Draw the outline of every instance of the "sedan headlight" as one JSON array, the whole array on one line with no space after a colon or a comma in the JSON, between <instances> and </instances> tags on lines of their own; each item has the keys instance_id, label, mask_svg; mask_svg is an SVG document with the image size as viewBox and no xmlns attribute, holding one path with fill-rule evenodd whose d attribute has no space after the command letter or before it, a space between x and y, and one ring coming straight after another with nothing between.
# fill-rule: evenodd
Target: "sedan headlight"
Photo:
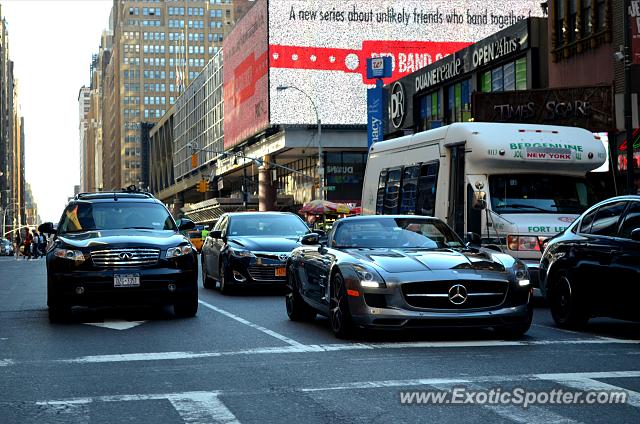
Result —
<instances>
[{"instance_id":1,"label":"sedan headlight","mask_svg":"<svg viewBox=\"0 0 640 424\"><path fill-rule=\"evenodd\" d=\"M191 253L193 249L191 245L187 245L170 248L167 251L166 258L173 258L182 256L187 255Z\"/></svg>"},{"instance_id":2,"label":"sedan headlight","mask_svg":"<svg viewBox=\"0 0 640 424\"><path fill-rule=\"evenodd\" d=\"M364 288L378 288L387 287L384 281L377 271L369 267L354 264L353 267L360 279L360 285Z\"/></svg>"},{"instance_id":3,"label":"sedan headlight","mask_svg":"<svg viewBox=\"0 0 640 424\"><path fill-rule=\"evenodd\" d=\"M229 252L234 256L239 257L252 257L254 256L252 252L244 249L239 249L229 248Z\"/></svg>"},{"instance_id":4,"label":"sedan headlight","mask_svg":"<svg viewBox=\"0 0 640 424\"><path fill-rule=\"evenodd\" d=\"M522 261L517 261L514 266L515 276L518 283L520 287L525 287L530 285L530 281L529 272L527 267Z\"/></svg>"},{"instance_id":5,"label":"sedan headlight","mask_svg":"<svg viewBox=\"0 0 640 424\"><path fill-rule=\"evenodd\" d=\"M81 264L85 259L84 255L81 251L59 248L55 248L53 253L55 257L66 259L73 261L75 261L76 265Z\"/></svg>"}]
</instances>

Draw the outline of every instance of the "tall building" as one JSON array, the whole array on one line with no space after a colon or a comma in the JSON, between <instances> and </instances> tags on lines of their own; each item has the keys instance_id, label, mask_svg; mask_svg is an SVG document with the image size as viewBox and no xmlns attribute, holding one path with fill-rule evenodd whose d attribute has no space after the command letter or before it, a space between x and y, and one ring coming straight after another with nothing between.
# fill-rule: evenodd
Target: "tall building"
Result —
<instances>
[{"instance_id":1,"label":"tall building","mask_svg":"<svg viewBox=\"0 0 640 424\"><path fill-rule=\"evenodd\" d=\"M6 20L3 17L0 8L0 217L3 228L0 228L0 236L4 236L25 221L25 185L24 162L24 121L20 115L18 96L18 84L14 77L14 65L10 58L9 40Z\"/></svg>"},{"instance_id":2,"label":"tall building","mask_svg":"<svg viewBox=\"0 0 640 424\"><path fill-rule=\"evenodd\" d=\"M79 120L80 164L80 182L82 192L88 190L90 176L94 168L94 161L92 155L93 151L93 147L91 143L88 143L87 131L88 127L87 119L88 119L90 100L90 88L85 86L80 88L78 95Z\"/></svg>"},{"instance_id":3,"label":"tall building","mask_svg":"<svg viewBox=\"0 0 640 424\"><path fill-rule=\"evenodd\" d=\"M110 20L110 31L113 35L112 46L102 59L102 179L104 189L112 189L132 185L148 185L148 181L143 181L141 123L157 123L189 83L194 79L209 60L220 49L229 26L233 24L235 15L234 6L232 0L185 0L171 1L149 0L116 0L113 4Z\"/></svg>"}]
</instances>

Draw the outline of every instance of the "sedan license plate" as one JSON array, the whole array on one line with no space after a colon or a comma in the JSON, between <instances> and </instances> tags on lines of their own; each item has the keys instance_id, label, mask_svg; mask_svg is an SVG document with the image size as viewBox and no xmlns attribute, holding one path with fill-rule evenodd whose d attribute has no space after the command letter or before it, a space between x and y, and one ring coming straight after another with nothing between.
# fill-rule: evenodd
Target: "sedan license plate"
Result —
<instances>
[{"instance_id":1,"label":"sedan license plate","mask_svg":"<svg viewBox=\"0 0 640 424\"><path fill-rule=\"evenodd\" d=\"M275 276L278 277L282 277L286 276L286 268L284 267L279 267L275 268Z\"/></svg>"},{"instance_id":2,"label":"sedan license plate","mask_svg":"<svg viewBox=\"0 0 640 424\"><path fill-rule=\"evenodd\" d=\"M114 274L114 287L140 287L140 278L139 274Z\"/></svg>"}]
</instances>

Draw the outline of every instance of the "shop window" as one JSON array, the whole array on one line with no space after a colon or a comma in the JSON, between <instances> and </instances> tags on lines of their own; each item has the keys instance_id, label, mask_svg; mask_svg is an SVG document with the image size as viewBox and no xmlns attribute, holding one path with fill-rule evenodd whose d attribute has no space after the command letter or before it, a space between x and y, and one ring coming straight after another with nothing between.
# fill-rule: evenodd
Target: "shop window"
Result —
<instances>
[{"instance_id":1,"label":"shop window","mask_svg":"<svg viewBox=\"0 0 640 424\"><path fill-rule=\"evenodd\" d=\"M510 91L515 90L515 62L504 65L503 69L503 73L504 91Z\"/></svg>"},{"instance_id":2,"label":"shop window","mask_svg":"<svg viewBox=\"0 0 640 424\"><path fill-rule=\"evenodd\" d=\"M500 68L496 68L491 71L492 85L492 90L490 90L494 92L499 91L503 91L504 87L503 78L503 67L498 67Z\"/></svg>"},{"instance_id":3,"label":"shop window","mask_svg":"<svg viewBox=\"0 0 640 424\"><path fill-rule=\"evenodd\" d=\"M521 90L527 90L527 60L525 56L513 62L511 62L497 68L485 72L480 75L480 90L483 92L502 91Z\"/></svg>"},{"instance_id":4,"label":"shop window","mask_svg":"<svg viewBox=\"0 0 640 424\"><path fill-rule=\"evenodd\" d=\"M515 90L527 90L527 61L526 56L515 61Z\"/></svg>"},{"instance_id":5,"label":"shop window","mask_svg":"<svg viewBox=\"0 0 640 424\"><path fill-rule=\"evenodd\" d=\"M468 121L471 117L470 84L470 80L466 80L459 83L449 86L447 90L447 123Z\"/></svg>"},{"instance_id":6,"label":"shop window","mask_svg":"<svg viewBox=\"0 0 640 424\"><path fill-rule=\"evenodd\" d=\"M480 81L480 90L483 92L491 92L491 72L488 71L481 74Z\"/></svg>"},{"instance_id":7,"label":"shop window","mask_svg":"<svg viewBox=\"0 0 640 424\"><path fill-rule=\"evenodd\" d=\"M419 113L418 126L417 130L420 131L426 130L440 126L441 116L439 96L439 92L434 92L423 96L418 99L419 107Z\"/></svg>"}]
</instances>

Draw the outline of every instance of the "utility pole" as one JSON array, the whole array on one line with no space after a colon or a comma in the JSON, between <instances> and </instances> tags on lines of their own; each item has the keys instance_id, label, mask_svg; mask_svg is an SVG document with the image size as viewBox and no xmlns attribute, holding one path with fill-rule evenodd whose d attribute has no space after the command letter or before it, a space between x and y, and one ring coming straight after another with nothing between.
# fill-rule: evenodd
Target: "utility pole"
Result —
<instances>
[{"instance_id":1,"label":"utility pole","mask_svg":"<svg viewBox=\"0 0 640 424\"><path fill-rule=\"evenodd\" d=\"M626 135L627 157L627 190L628 194L636 194L637 190L635 186L634 177L634 146L632 122L631 79L632 58L631 49L631 28L630 24L631 4L631 0L624 0L624 7L624 71L624 123Z\"/></svg>"}]
</instances>

